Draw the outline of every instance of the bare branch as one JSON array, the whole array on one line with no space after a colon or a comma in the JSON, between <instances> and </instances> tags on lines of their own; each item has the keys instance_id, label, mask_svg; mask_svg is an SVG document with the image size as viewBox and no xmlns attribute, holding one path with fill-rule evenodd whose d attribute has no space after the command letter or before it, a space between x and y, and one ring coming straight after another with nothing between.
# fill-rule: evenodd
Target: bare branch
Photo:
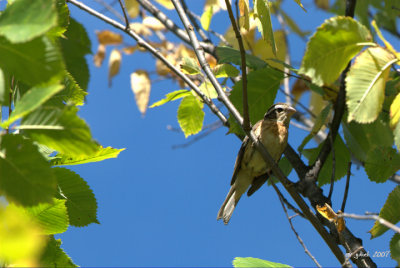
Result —
<instances>
[{"instance_id":1,"label":"bare branch","mask_svg":"<svg viewBox=\"0 0 400 268\"><path fill-rule=\"evenodd\" d=\"M126 29L129 29L130 28L129 21L129 20L126 13L126 8L124 2L122 0L118 0L122 10L124 16L126 27Z\"/></svg>"},{"instance_id":2,"label":"bare branch","mask_svg":"<svg viewBox=\"0 0 400 268\"><path fill-rule=\"evenodd\" d=\"M345 207L347 200L348 193L349 189L350 178L351 174L351 167L352 163L351 160L348 164L348 168L347 173L346 184L343 199L341 207L341 211L343 212L345 211Z\"/></svg>"},{"instance_id":3,"label":"bare branch","mask_svg":"<svg viewBox=\"0 0 400 268\"><path fill-rule=\"evenodd\" d=\"M225 2L229 16L233 29L235 33L235 36L238 42L240 52L241 60L242 79L243 107L243 129L248 132L251 128L250 123L249 112L247 92L247 75L246 58L246 54L243 43L242 36L240 32L240 26L236 23L235 18L233 14L232 8L229 0L225 0ZM238 6L237 9L238 11ZM239 21L239 16L238 19Z\"/></svg>"},{"instance_id":4,"label":"bare branch","mask_svg":"<svg viewBox=\"0 0 400 268\"><path fill-rule=\"evenodd\" d=\"M208 37L207 36L204 32L199 25L196 20L196 18L187 6L186 1L184 0L182 0L182 5L191 22L200 36L203 40L204 41L208 41Z\"/></svg>"},{"instance_id":5,"label":"bare branch","mask_svg":"<svg viewBox=\"0 0 400 268\"><path fill-rule=\"evenodd\" d=\"M154 56L160 60L171 70L186 83L188 84L190 88L194 90L196 93L211 110L223 123L224 125L228 125L228 120L209 98L202 93L202 92L192 80L191 80L176 67L172 64L157 50L137 34L137 33L130 29L126 29L123 25L113 20L94 10L82 3L76 0L67 0L67 1L81 9L96 17L113 26L125 32L137 41L138 45L144 48L148 51Z\"/></svg>"},{"instance_id":6,"label":"bare branch","mask_svg":"<svg viewBox=\"0 0 400 268\"><path fill-rule=\"evenodd\" d=\"M303 248L306 254L313 260L317 267L322 268L322 267L308 249L303 241L297 232L293 225L292 221L292 217L289 217L288 212L282 199L282 195L277 187L273 182L272 185L277 193L281 204L289 223L292 230L299 242Z\"/></svg>"},{"instance_id":7,"label":"bare branch","mask_svg":"<svg viewBox=\"0 0 400 268\"><path fill-rule=\"evenodd\" d=\"M155 17L162 23L166 26L166 28L172 32L179 38L183 41L188 44L190 44L190 39L187 33L182 29L176 25L173 21L169 19L167 15L160 10L147 0L137 0L140 5L146 10L152 14ZM214 44L204 42L200 42L200 46L208 53L216 57L215 48Z\"/></svg>"},{"instance_id":8,"label":"bare branch","mask_svg":"<svg viewBox=\"0 0 400 268\"><path fill-rule=\"evenodd\" d=\"M122 17L120 13L113 8L113 7L103 0L95 0L98 4L102 5L105 9L117 17L122 21L124 21L124 17Z\"/></svg>"},{"instance_id":9,"label":"bare branch","mask_svg":"<svg viewBox=\"0 0 400 268\"><path fill-rule=\"evenodd\" d=\"M366 215L350 214L346 213L345 213L338 214L338 217L349 218L360 220L374 220L378 222L388 228L400 234L400 227L399 227L388 221L382 218L377 215L371 214Z\"/></svg>"}]
</instances>

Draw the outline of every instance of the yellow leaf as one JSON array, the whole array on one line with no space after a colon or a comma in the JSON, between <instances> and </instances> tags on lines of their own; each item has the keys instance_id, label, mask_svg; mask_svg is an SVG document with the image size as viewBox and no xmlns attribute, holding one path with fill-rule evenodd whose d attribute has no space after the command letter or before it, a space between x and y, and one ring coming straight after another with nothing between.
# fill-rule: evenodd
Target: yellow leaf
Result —
<instances>
[{"instance_id":1,"label":"yellow leaf","mask_svg":"<svg viewBox=\"0 0 400 268\"><path fill-rule=\"evenodd\" d=\"M138 48L138 46L126 46L128 47L124 47L122 50L125 54L130 55L134 53Z\"/></svg>"},{"instance_id":2,"label":"yellow leaf","mask_svg":"<svg viewBox=\"0 0 400 268\"><path fill-rule=\"evenodd\" d=\"M111 87L111 82L113 77L117 74L118 74L120 67L122 56L120 51L116 49L115 49L111 52L109 60L109 73L108 77L109 83L109 87Z\"/></svg>"},{"instance_id":3,"label":"yellow leaf","mask_svg":"<svg viewBox=\"0 0 400 268\"><path fill-rule=\"evenodd\" d=\"M337 219L337 215L329 205L330 204L325 203L325 204L326 205L322 206L317 205L316 208L319 213L323 216L330 221L335 221Z\"/></svg>"},{"instance_id":4,"label":"yellow leaf","mask_svg":"<svg viewBox=\"0 0 400 268\"><path fill-rule=\"evenodd\" d=\"M7 208L0 206L0 261L19 267L23 265L37 266L39 256L45 244L44 236L40 235L41 233L40 229L30 216L25 213L24 209L10 204Z\"/></svg>"},{"instance_id":5,"label":"yellow leaf","mask_svg":"<svg viewBox=\"0 0 400 268\"><path fill-rule=\"evenodd\" d=\"M150 29L146 26L141 23L134 22L136 23L130 23L130 28L136 32L137 34L145 36L150 36L152 33Z\"/></svg>"},{"instance_id":6,"label":"yellow leaf","mask_svg":"<svg viewBox=\"0 0 400 268\"><path fill-rule=\"evenodd\" d=\"M103 61L105 57L105 53L106 49L105 45L99 44L97 52L94 57L93 60L94 60L94 64L96 67L100 67L101 66Z\"/></svg>"},{"instance_id":7,"label":"yellow leaf","mask_svg":"<svg viewBox=\"0 0 400 268\"><path fill-rule=\"evenodd\" d=\"M250 25L249 8L249 4L248 0L239 0L239 8L241 17L243 18L241 26L245 28L247 30L249 30Z\"/></svg>"},{"instance_id":8,"label":"yellow leaf","mask_svg":"<svg viewBox=\"0 0 400 268\"><path fill-rule=\"evenodd\" d=\"M223 10L227 10L225 2L225 0L206 0L204 7L204 11L205 10L212 6L213 8L213 12L216 13L222 9Z\"/></svg>"},{"instance_id":9,"label":"yellow leaf","mask_svg":"<svg viewBox=\"0 0 400 268\"><path fill-rule=\"evenodd\" d=\"M276 46L277 47L276 56L273 51L271 44L262 38L258 39L255 43L253 47L254 56L255 55L267 61L269 65L270 65L283 71L284 67L282 64L273 61L273 59L277 59L285 63L285 61L287 50L286 38L285 34L283 30L276 30L274 34Z\"/></svg>"},{"instance_id":10,"label":"yellow leaf","mask_svg":"<svg viewBox=\"0 0 400 268\"><path fill-rule=\"evenodd\" d=\"M345 230L346 226L345 227L345 222L344 218L340 217L340 219L339 217L335 223L336 227L339 232L343 232L341 231ZM338 214L341 214L341 211L339 211Z\"/></svg>"},{"instance_id":11,"label":"yellow leaf","mask_svg":"<svg viewBox=\"0 0 400 268\"><path fill-rule=\"evenodd\" d=\"M150 95L151 87L151 82L148 75L147 71L143 70L137 70L137 71L131 74L131 88L135 96L136 103L140 112L141 112L143 116L146 112L148 105Z\"/></svg>"},{"instance_id":12,"label":"yellow leaf","mask_svg":"<svg viewBox=\"0 0 400 268\"><path fill-rule=\"evenodd\" d=\"M135 18L139 15L140 11L140 6L137 0L125 0L125 4L129 17L134 18Z\"/></svg>"},{"instance_id":13,"label":"yellow leaf","mask_svg":"<svg viewBox=\"0 0 400 268\"><path fill-rule=\"evenodd\" d=\"M106 30L101 31L96 33L97 34L98 42L103 45L118 45L122 43L122 35Z\"/></svg>"},{"instance_id":14,"label":"yellow leaf","mask_svg":"<svg viewBox=\"0 0 400 268\"><path fill-rule=\"evenodd\" d=\"M390 125L393 130L396 126L400 118L400 94L398 94L393 101L390 107Z\"/></svg>"},{"instance_id":15,"label":"yellow leaf","mask_svg":"<svg viewBox=\"0 0 400 268\"><path fill-rule=\"evenodd\" d=\"M397 52L393 47L383 36L380 30L377 25L375 20L374 19L371 23L371 24L374 28L377 34L382 41L385 45L387 49L395 55L400 61L400 53Z\"/></svg>"},{"instance_id":16,"label":"yellow leaf","mask_svg":"<svg viewBox=\"0 0 400 268\"><path fill-rule=\"evenodd\" d=\"M209 28L213 14L213 6L211 6L207 8L203 13L200 20L201 24L204 29L204 30L208 31L209 29Z\"/></svg>"},{"instance_id":17,"label":"yellow leaf","mask_svg":"<svg viewBox=\"0 0 400 268\"><path fill-rule=\"evenodd\" d=\"M165 26L157 19L156 18L151 16L148 16L144 18L142 22L144 26L145 26L155 31L161 31L165 30Z\"/></svg>"},{"instance_id":18,"label":"yellow leaf","mask_svg":"<svg viewBox=\"0 0 400 268\"><path fill-rule=\"evenodd\" d=\"M315 115L318 116L321 112L326 106L328 104L321 95L315 92L316 91L311 91L310 98L309 106L309 110ZM312 116L312 120L315 121L316 118Z\"/></svg>"},{"instance_id":19,"label":"yellow leaf","mask_svg":"<svg viewBox=\"0 0 400 268\"><path fill-rule=\"evenodd\" d=\"M170 10L174 9L174 6L172 2L170 1L172 0L154 0L157 2L161 5L165 7L165 8Z\"/></svg>"}]
</instances>

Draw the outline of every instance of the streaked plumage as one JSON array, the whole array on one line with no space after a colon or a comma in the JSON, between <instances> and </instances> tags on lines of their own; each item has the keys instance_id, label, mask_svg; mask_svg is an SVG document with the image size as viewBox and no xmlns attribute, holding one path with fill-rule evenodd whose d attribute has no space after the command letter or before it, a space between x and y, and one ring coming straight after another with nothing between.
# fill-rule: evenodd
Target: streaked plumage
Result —
<instances>
[{"instance_id":1,"label":"streaked plumage","mask_svg":"<svg viewBox=\"0 0 400 268\"><path fill-rule=\"evenodd\" d=\"M243 141L237 157L231 182L231 187L225 200L218 213L217 220L223 219L224 223L228 223L237 204L243 194L248 190L247 195L250 196L262 186L266 181L269 175L270 171L261 155L258 152L247 136ZM296 110L292 107L284 103L277 103L269 108L263 119L257 122L252 129L256 135L267 149L275 161L279 160L287 144L289 122L291 117Z\"/></svg>"}]
</instances>

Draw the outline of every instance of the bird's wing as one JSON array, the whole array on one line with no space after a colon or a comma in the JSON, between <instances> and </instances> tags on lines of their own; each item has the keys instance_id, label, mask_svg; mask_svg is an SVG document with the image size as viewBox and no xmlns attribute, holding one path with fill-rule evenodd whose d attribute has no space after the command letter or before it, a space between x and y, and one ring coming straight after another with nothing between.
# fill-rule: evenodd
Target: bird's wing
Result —
<instances>
[{"instance_id":1,"label":"bird's wing","mask_svg":"<svg viewBox=\"0 0 400 268\"><path fill-rule=\"evenodd\" d=\"M245 151L245 149L248 143L249 143L249 139L247 135L243 140L242 144L239 151L235 162L234 171L232 176L231 185L233 185L236 179L236 177L239 171L241 164Z\"/></svg>"},{"instance_id":2,"label":"bird's wing","mask_svg":"<svg viewBox=\"0 0 400 268\"><path fill-rule=\"evenodd\" d=\"M252 184L247 193L247 196L250 196L255 192L267 181L271 174L272 173L271 170L259 176L254 178Z\"/></svg>"}]
</instances>

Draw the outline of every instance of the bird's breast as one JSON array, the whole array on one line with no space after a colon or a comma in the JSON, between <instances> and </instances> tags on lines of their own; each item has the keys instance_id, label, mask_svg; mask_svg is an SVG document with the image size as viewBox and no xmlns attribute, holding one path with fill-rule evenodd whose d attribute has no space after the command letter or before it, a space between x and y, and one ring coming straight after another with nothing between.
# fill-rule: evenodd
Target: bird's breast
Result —
<instances>
[{"instance_id":1,"label":"bird's breast","mask_svg":"<svg viewBox=\"0 0 400 268\"><path fill-rule=\"evenodd\" d=\"M274 160L277 161L279 160L287 144L288 134L286 126L284 124L277 122L264 121L254 130L256 135L260 140L266 148ZM268 168L264 160L261 155L254 146L248 146L245 152L242 165L254 177L259 176L265 173Z\"/></svg>"}]
</instances>

